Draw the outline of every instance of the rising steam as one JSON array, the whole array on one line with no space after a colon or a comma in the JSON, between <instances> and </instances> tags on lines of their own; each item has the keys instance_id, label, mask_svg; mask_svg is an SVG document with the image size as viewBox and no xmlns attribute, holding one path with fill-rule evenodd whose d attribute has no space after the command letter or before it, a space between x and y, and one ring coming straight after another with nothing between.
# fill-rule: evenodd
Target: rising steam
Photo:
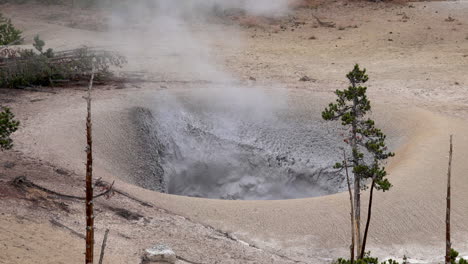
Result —
<instances>
[{"instance_id":1,"label":"rising steam","mask_svg":"<svg viewBox=\"0 0 468 264\"><path fill-rule=\"evenodd\" d=\"M298 118L289 111L288 94L284 89L267 90L243 84L225 69L223 55L217 53L214 43L225 45L236 50L242 46L241 34L235 32L235 26L228 34L209 20L228 10L236 9L251 15L278 16L287 14L287 1L230 1L226 0L174 1L141 1L124 8L114 8L112 19L112 33L120 51L127 55L131 70L143 75L149 80L168 81L168 92L160 92L155 95L154 104L147 109L135 109L132 115L137 127L142 127L145 148L142 154L153 166L147 166L146 175L135 176L138 184L148 188L176 194L201 197L231 199L283 199L316 196L336 192L340 187L336 172L331 169L331 165L324 161L324 157L332 155L332 144L328 144L328 148L319 147L327 136L318 125L304 125L317 118L309 116ZM171 93L170 81L202 82L203 86L181 93ZM330 187L330 180L335 181L334 187Z\"/></svg>"}]
</instances>

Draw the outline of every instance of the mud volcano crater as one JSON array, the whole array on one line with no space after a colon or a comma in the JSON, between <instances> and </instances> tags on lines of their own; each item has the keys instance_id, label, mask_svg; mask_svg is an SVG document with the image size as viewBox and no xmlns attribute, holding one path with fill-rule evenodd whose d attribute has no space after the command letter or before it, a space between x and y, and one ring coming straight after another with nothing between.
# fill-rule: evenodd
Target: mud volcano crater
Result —
<instances>
[{"instance_id":1,"label":"mud volcano crater","mask_svg":"<svg viewBox=\"0 0 468 264\"><path fill-rule=\"evenodd\" d=\"M231 91L206 89L202 91L161 91L152 99L151 103L130 108L128 114L134 134L137 153L130 162L133 167L128 170L133 183L145 188L177 195L221 199L240 199L249 200L286 199L319 196L335 193L345 189L343 178L332 166L340 159L340 147L344 146L340 141L342 131L338 125L322 121L320 112L323 108L323 104L311 101L300 94L254 90Z\"/></svg>"},{"instance_id":2,"label":"mud volcano crater","mask_svg":"<svg viewBox=\"0 0 468 264\"><path fill-rule=\"evenodd\" d=\"M244 89L206 88L202 89L166 89L144 94L115 115L107 111L95 122L102 125L102 135L98 132L97 139L101 152L96 155L98 165L128 182L152 190L178 195L218 199L256 200L288 199L321 196L344 191L346 187L343 175L332 167L342 156L341 148L346 146L343 141L343 131L337 122L326 122L321 119L321 112L327 103L334 99L331 95L325 97L303 91L289 91L282 89ZM385 126L398 116L393 113L375 119L388 135L391 148L399 142L401 131L389 131Z\"/></svg>"}]
</instances>

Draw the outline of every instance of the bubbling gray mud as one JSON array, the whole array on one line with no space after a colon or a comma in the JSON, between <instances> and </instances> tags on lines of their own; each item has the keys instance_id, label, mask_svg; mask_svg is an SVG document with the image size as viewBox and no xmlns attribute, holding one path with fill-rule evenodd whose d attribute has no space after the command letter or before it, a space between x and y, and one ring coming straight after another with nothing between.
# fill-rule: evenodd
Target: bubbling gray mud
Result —
<instances>
[{"instance_id":1,"label":"bubbling gray mud","mask_svg":"<svg viewBox=\"0 0 468 264\"><path fill-rule=\"evenodd\" d=\"M286 101L282 94L266 97L253 94L239 98L223 95L218 97L215 90L208 90L203 93L199 91L195 93L186 92L182 93L163 92L159 94L150 108L137 107L132 109L131 118L138 129L142 153L139 158L146 160L145 174L150 176L141 177L135 182L147 188L184 196L224 199L243 199L247 200L270 199L288 199L327 195L344 190L343 176L332 167L340 158L339 130L333 125L321 121L319 108L300 100L294 100L294 105Z\"/></svg>"}]
</instances>

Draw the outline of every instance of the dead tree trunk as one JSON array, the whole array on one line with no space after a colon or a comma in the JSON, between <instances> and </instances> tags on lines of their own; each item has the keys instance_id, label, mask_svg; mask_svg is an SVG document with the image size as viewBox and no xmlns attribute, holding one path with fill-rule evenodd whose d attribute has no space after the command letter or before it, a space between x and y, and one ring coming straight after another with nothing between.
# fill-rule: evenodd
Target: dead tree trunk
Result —
<instances>
[{"instance_id":1,"label":"dead tree trunk","mask_svg":"<svg viewBox=\"0 0 468 264\"><path fill-rule=\"evenodd\" d=\"M350 248L350 256L351 264L355 263L354 262L355 256L355 230L354 211L353 196L352 194L349 176L348 169L346 154L344 150L343 151L344 161L344 165L345 169L347 182L350 199L350 204L351 208L350 212L351 222L351 239L352 237Z\"/></svg>"},{"instance_id":2,"label":"dead tree trunk","mask_svg":"<svg viewBox=\"0 0 468 264\"><path fill-rule=\"evenodd\" d=\"M101 249L99 261L98 263L101 264L103 263L105 249L106 247L107 239L109 231L109 229L106 229L103 240L101 247Z\"/></svg>"},{"instance_id":3,"label":"dead tree trunk","mask_svg":"<svg viewBox=\"0 0 468 264\"><path fill-rule=\"evenodd\" d=\"M86 226L86 245L85 264L93 264L94 258L93 251L94 253L94 225L93 202L93 194L92 171L92 165L93 161L92 154L92 131L91 108L91 90L93 85L94 75L94 68L93 70L88 88L87 107L86 131L87 139L87 146L86 151L87 155L86 172Z\"/></svg>"},{"instance_id":4,"label":"dead tree trunk","mask_svg":"<svg viewBox=\"0 0 468 264\"><path fill-rule=\"evenodd\" d=\"M372 210L373 192L375 188L375 181L373 178L370 191L369 203L368 208L368 213L366 223L366 225L363 237L362 248L360 254L360 259L362 259L364 257L368 232L370 224Z\"/></svg>"},{"instance_id":5,"label":"dead tree trunk","mask_svg":"<svg viewBox=\"0 0 468 264\"><path fill-rule=\"evenodd\" d=\"M446 264L450 264L451 260L451 250L450 221L451 199L451 170L453 151L453 146L452 141L453 137L451 134L450 139L449 160L448 166L447 183L447 192L446 203L447 201L446 210L446 251L445 262Z\"/></svg>"}]
</instances>

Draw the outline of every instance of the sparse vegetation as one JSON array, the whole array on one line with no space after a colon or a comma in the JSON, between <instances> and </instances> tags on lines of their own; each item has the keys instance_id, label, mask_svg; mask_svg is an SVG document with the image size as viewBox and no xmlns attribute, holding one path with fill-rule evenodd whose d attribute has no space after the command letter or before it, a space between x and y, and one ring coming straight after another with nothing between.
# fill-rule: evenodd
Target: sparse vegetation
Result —
<instances>
[{"instance_id":1,"label":"sparse vegetation","mask_svg":"<svg viewBox=\"0 0 468 264\"><path fill-rule=\"evenodd\" d=\"M375 258L370 256L370 252L367 252L363 257L362 259L359 259L355 261L351 259L352 260L341 259L343 258L341 258L331 264L333 264L379 264L400 264L400 263L396 261L391 259L384 261L380 262L378 258ZM405 263L406 262L402 263L405 264Z\"/></svg>"},{"instance_id":2,"label":"sparse vegetation","mask_svg":"<svg viewBox=\"0 0 468 264\"><path fill-rule=\"evenodd\" d=\"M33 45L35 50L30 49L20 50L14 53L11 57L0 59L0 87L16 88L20 88L33 85L42 85L49 86L64 82L76 81L88 78L94 65L95 71L96 79L105 79L112 76L110 69L111 66L119 67L127 61L123 57L115 53L95 50L85 47L73 50L56 52L50 48L44 51L45 43L39 36L35 36Z\"/></svg>"},{"instance_id":3,"label":"sparse vegetation","mask_svg":"<svg viewBox=\"0 0 468 264\"><path fill-rule=\"evenodd\" d=\"M459 258L459 252L458 252L452 248L450 251L450 264L468 264L468 260L466 260L463 258ZM456 259L458 258L458 260Z\"/></svg>"},{"instance_id":4,"label":"sparse vegetation","mask_svg":"<svg viewBox=\"0 0 468 264\"><path fill-rule=\"evenodd\" d=\"M20 44L23 40L22 35L21 37L22 32L16 28L15 28L11 22L11 19L9 19L5 18L0 12L0 46L7 45L11 45Z\"/></svg>"}]
</instances>

